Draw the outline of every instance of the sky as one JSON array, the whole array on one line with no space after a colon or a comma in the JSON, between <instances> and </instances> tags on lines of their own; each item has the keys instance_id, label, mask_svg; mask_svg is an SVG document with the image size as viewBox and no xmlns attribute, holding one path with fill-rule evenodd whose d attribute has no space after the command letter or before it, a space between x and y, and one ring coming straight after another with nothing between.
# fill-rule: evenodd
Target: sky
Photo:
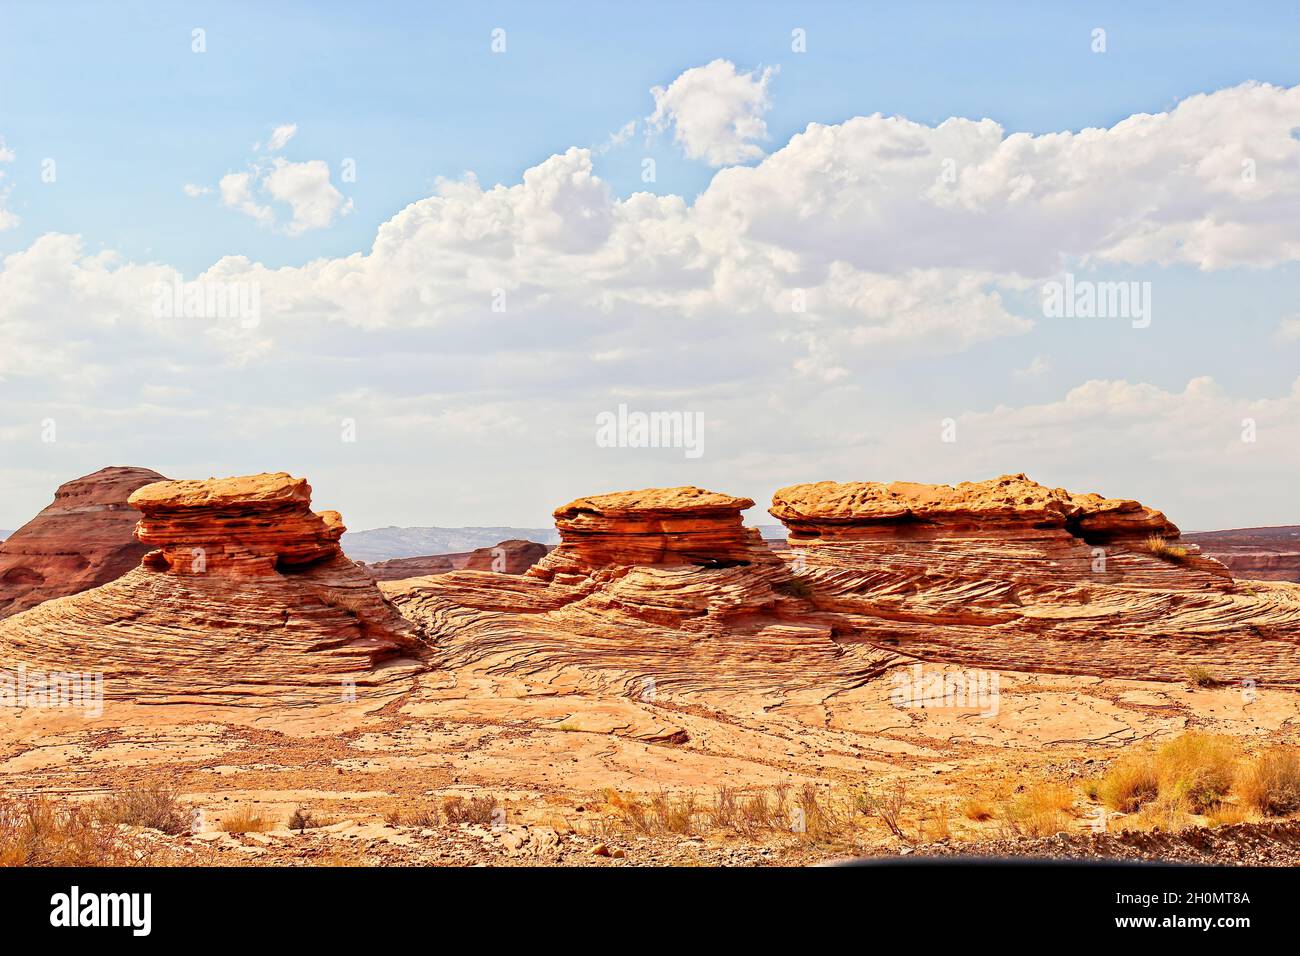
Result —
<instances>
[{"instance_id":1,"label":"sky","mask_svg":"<svg viewBox=\"0 0 1300 956\"><path fill-rule=\"evenodd\" d=\"M317 507L340 509L348 525L547 525L552 508L583 494L686 483L755 499L754 522L778 486L821 479L958 482L1023 471L1044 484L1143 500L1188 530L1300 523L1292 492L1300 454L1300 7L1278 2L1233 12L1211 4L682 3L634 4L77 3L0 1L0 527L17 528L48 502L57 484L109 464L146 466L178 479L285 470L311 480ZM632 432L602 430L621 410L697 424L649 448ZM1052 309L1050 290L1067 288L1110 307Z\"/></svg>"}]
</instances>

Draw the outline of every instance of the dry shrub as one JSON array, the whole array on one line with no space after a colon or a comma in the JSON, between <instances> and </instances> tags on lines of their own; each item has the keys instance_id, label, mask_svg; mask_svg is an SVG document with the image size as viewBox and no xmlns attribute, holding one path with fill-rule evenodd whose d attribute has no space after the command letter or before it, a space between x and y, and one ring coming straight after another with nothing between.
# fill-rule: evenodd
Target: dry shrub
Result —
<instances>
[{"instance_id":1,"label":"dry shrub","mask_svg":"<svg viewBox=\"0 0 1300 956\"><path fill-rule=\"evenodd\" d=\"M250 808L244 808L222 817L219 823L220 829L228 833L265 832L274 828L273 821Z\"/></svg>"},{"instance_id":2,"label":"dry shrub","mask_svg":"<svg viewBox=\"0 0 1300 956\"><path fill-rule=\"evenodd\" d=\"M409 812L398 809L390 810L384 817L386 823L392 826L402 826L426 829L431 829L439 826L441 822L441 816L436 806L431 805L426 807L421 807Z\"/></svg>"},{"instance_id":3,"label":"dry shrub","mask_svg":"<svg viewBox=\"0 0 1300 956\"><path fill-rule=\"evenodd\" d=\"M1047 782L1032 785L1011 799L1003 808L1002 817L1007 829L1017 835L1040 836L1052 835L1067 828L1069 824L1069 812L1073 806L1074 800L1070 790L1061 784Z\"/></svg>"},{"instance_id":4,"label":"dry shrub","mask_svg":"<svg viewBox=\"0 0 1300 956\"><path fill-rule=\"evenodd\" d=\"M1293 747L1277 746L1264 751L1241 767L1235 782L1235 791L1246 805L1265 815L1282 816L1300 810L1300 751Z\"/></svg>"},{"instance_id":5,"label":"dry shrub","mask_svg":"<svg viewBox=\"0 0 1300 956\"><path fill-rule=\"evenodd\" d=\"M973 821L980 822L992 819L995 815L995 809L991 803L979 798L972 797L963 801L959 808L963 816Z\"/></svg>"},{"instance_id":6,"label":"dry shrub","mask_svg":"<svg viewBox=\"0 0 1300 956\"><path fill-rule=\"evenodd\" d=\"M498 804L494 795L475 796L467 800L459 795L447 797L443 802L442 814L448 824L453 825L464 823L470 824L487 825L494 823Z\"/></svg>"},{"instance_id":7,"label":"dry shrub","mask_svg":"<svg viewBox=\"0 0 1300 956\"><path fill-rule=\"evenodd\" d=\"M323 821L318 820L310 809L300 807L294 810L287 822L287 827L291 830L297 830L300 834L307 829L313 829L325 825Z\"/></svg>"},{"instance_id":8,"label":"dry shrub","mask_svg":"<svg viewBox=\"0 0 1300 956\"><path fill-rule=\"evenodd\" d=\"M900 839L907 839L901 825L902 814L907 804L907 789L904 781L898 780L887 791L865 791L857 797L857 809L868 816L874 816L880 819L894 836Z\"/></svg>"},{"instance_id":9,"label":"dry shrub","mask_svg":"<svg viewBox=\"0 0 1300 956\"><path fill-rule=\"evenodd\" d=\"M1157 535L1152 535L1146 539L1145 546L1147 552L1160 559L1175 563L1182 563L1188 559L1190 552L1186 547L1171 545L1164 537Z\"/></svg>"},{"instance_id":10,"label":"dry shrub","mask_svg":"<svg viewBox=\"0 0 1300 956\"><path fill-rule=\"evenodd\" d=\"M1207 824L1211 827L1244 823L1249 821L1250 815L1247 807L1233 803L1221 803L1214 807L1206 814Z\"/></svg>"},{"instance_id":11,"label":"dry shrub","mask_svg":"<svg viewBox=\"0 0 1300 956\"><path fill-rule=\"evenodd\" d=\"M924 840L932 842L942 842L950 840L952 836L949 813L946 807L941 806L923 812L918 824L919 835Z\"/></svg>"},{"instance_id":12,"label":"dry shrub","mask_svg":"<svg viewBox=\"0 0 1300 956\"><path fill-rule=\"evenodd\" d=\"M1192 824L1192 805L1186 795L1162 793L1159 797L1143 805L1139 811L1125 821L1127 826L1139 830L1158 830L1175 832Z\"/></svg>"},{"instance_id":13,"label":"dry shrub","mask_svg":"<svg viewBox=\"0 0 1300 956\"><path fill-rule=\"evenodd\" d=\"M1155 764L1161 799L1175 802L1184 801L1193 813L1203 813L1221 801L1232 786L1239 757L1238 745L1229 738L1197 732L1188 732L1160 746L1155 753Z\"/></svg>"},{"instance_id":14,"label":"dry shrub","mask_svg":"<svg viewBox=\"0 0 1300 956\"><path fill-rule=\"evenodd\" d=\"M1139 809L1141 805L1155 798L1159 791L1159 782L1151 755L1144 752L1124 754L1111 765L1096 786L1097 796L1106 807L1122 813L1132 813Z\"/></svg>"},{"instance_id":15,"label":"dry shrub","mask_svg":"<svg viewBox=\"0 0 1300 956\"><path fill-rule=\"evenodd\" d=\"M103 821L94 806L57 803L45 796L0 799L0 866L41 866L84 867L150 865L156 866L195 862L184 858L170 848L152 846L135 834L119 832L116 827Z\"/></svg>"},{"instance_id":16,"label":"dry shrub","mask_svg":"<svg viewBox=\"0 0 1300 956\"><path fill-rule=\"evenodd\" d=\"M1218 686L1220 682L1216 676L1206 667L1199 665L1189 666L1185 671L1189 682L1193 687L1210 688Z\"/></svg>"},{"instance_id":17,"label":"dry shrub","mask_svg":"<svg viewBox=\"0 0 1300 956\"><path fill-rule=\"evenodd\" d=\"M175 791L160 785L151 785L137 790L119 791L101 800L95 809L102 823L113 825L125 825L149 828L172 835L190 832L193 818L193 808L180 802Z\"/></svg>"}]
</instances>

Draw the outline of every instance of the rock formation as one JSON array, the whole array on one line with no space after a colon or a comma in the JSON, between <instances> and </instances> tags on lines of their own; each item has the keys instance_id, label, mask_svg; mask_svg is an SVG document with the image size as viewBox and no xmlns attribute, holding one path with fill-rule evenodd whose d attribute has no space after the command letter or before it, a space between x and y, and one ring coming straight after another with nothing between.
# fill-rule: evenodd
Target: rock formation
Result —
<instances>
[{"instance_id":1,"label":"rock formation","mask_svg":"<svg viewBox=\"0 0 1300 956\"><path fill-rule=\"evenodd\" d=\"M426 556L390 559L372 564L360 564L376 580L387 581L441 574L456 569L451 555L430 555Z\"/></svg>"},{"instance_id":2,"label":"rock formation","mask_svg":"<svg viewBox=\"0 0 1300 956\"><path fill-rule=\"evenodd\" d=\"M509 574L523 574L551 551L546 545L531 541L519 539L503 541L492 547L479 548L468 555L463 567L470 570L492 571Z\"/></svg>"},{"instance_id":3,"label":"rock formation","mask_svg":"<svg viewBox=\"0 0 1300 956\"><path fill-rule=\"evenodd\" d=\"M136 536L150 549L136 569L103 587L44 604L0 623L0 667L102 673L108 698L193 700L251 705L273 700L340 700L355 688L408 674L419 666L410 658L421 649L417 635L379 593L372 579L342 554L337 541L345 530L337 512L312 513L308 483L283 473L201 481L161 481L137 489L128 500L140 513Z\"/></svg>"},{"instance_id":4,"label":"rock formation","mask_svg":"<svg viewBox=\"0 0 1300 956\"><path fill-rule=\"evenodd\" d=\"M127 504L127 497L138 488L164 478L150 469L127 467L108 467L60 486L52 503L0 545L0 618L12 615L51 599L81 592L112 581L134 568L147 549L132 536L137 515Z\"/></svg>"},{"instance_id":5,"label":"rock formation","mask_svg":"<svg viewBox=\"0 0 1300 956\"><path fill-rule=\"evenodd\" d=\"M1300 582L1300 526L1280 526L1185 534L1182 539L1196 544L1207 554L1222 562L1236 577L1261 580Z\"/></svg>"},{"instance_id":6,"label":"rock formation","mask_svg":"<svg viewBox=\"0 0 1300 956\"><path fill-rule=\"evenodd\" d=\"M1161 513L1133 501L1047 488L1019 475L949 487L941 485L817 482L776 491L770 512L790 529L787 557L816 608L833 616L838 641L862 641L924 659L1006 669L1182 680L1190 667L1202 667L1219 679L1300 684L1300 588L1240 588L1222 565L1180 541L1178 531Z\"/></svg>"},{"instance_id":7,"label":"rock formation","mask_svg":"<svg viewBox=\"0 0 1300 956\"><path fill-rule=\"evenodd\" d=\"M521 576L466 570L420 580L380 585L405 615L424 629L445 667L490 660L498 667L536 671L549 666L580 664L632 694L726 687L751 692L820 682L822 687L846 686L893 655L871 651L846 657L826 622L807 620L816 613L792 588L792 575L782 560L763 544L757 530L744 528L741 514L753 501L688 487L616 493L578 499L554 511L562 543Z\"/></svg>"}]
</instances>

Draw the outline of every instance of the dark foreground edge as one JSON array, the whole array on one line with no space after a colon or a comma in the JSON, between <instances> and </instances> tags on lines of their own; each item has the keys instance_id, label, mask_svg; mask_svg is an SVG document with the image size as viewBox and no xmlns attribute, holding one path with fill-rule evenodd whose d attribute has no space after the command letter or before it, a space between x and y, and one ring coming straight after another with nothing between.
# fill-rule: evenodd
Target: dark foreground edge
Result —
<instances>
[{"instance_id":1,"label":"dark foreground edge","mask_svg":"<svg viewBox=\"0 0 1300 956\"><path fill-rule=\"evenodd\" d=\"M331 946L409 938L411 934L465 932L482 941L557 939L601 945L639 941L696 945L705 940L772 942L773 927L784 926L805 942L850 938L883 940L882 931L921 941L1014 939L1021 932L1049 931L1075 938L1203 935L1229 942L1260 930L1277 934L1293 927L1300 871L1287 869L1031 862L1020 860L872 860L808 869L634 869L630 868L384 869L319 868L0 870L0 918L11 933L88 941L109 940L128 947L184 943L288 942Z\"/></svg>"}]
</instances>

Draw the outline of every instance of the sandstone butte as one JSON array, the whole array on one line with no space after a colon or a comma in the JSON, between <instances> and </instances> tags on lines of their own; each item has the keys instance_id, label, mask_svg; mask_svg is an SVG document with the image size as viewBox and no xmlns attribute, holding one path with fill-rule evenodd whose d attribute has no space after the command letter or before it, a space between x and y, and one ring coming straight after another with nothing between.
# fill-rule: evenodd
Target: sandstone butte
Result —
<instances>
[{"instance_id":1,"label":"sandstone butte","mask_svg":"<svg viewBox=\"0 0 1300 956\"><path fill-rule=\"evenodd\" d=\"M1238 585L1224 566L1179 543L1179 530L1162 513L1134 501L1048 488L1019 475L957 485L817 482L780 489L770 511L788 527L790 550L777 557L740 518L752 501L694 488L652 489L581 498L554 512L562 543L517 581L470 570L382 586L407 617L420 625L447 665L496 660L499 666L530 668L575 663L622 672L627 688L652 678L658 686L747 689L851 686L903 660L926 660L995 669L1180 681L1197 665L1221 679L1300 685L1300 586L1254 582Z\"/></svg>"},{"instance_id":2,"label":"sandstone butte","mask_svg":"<svg viewBox=\"0 0 1300 956\"><path fill-rule=\"evenodd\" d=\"M337 512L312 513L308 482L283 473L201 481L159 481L136 489L127 501L140 515L135 535L149 550L134 570L99 588L45 603L0 623L0 666L57 671L102 671L107 698L186 700L251 705L344 698L355 685L373 685L417 670L418 636L378 591L372 579L342 554L338 541L345 529Z\"/></svg>"},{"instance_id":3,"label":"sandstone butte","mask_svg":"<svg viewBox=\"0 0 1300 956\"><path fill-rule=\"evenodd\" d=\"M942 485L817 482L777 490L770 512L788 527L791 559L815 608L836 618L838 639L894 648L913 657L994 668L1167 680L1185 679L1189 667L1202 666L1219 679L1300 684L1300 589L1292 585L1234 581L1225 567L1180 541L1178 530L1163 514L1134 501L1046 488L1018 474L982 482Z\"/></svg>"},{"instance_id":4,"label":"sandstone butte","mask_svg":"<svg viewBox=\"0 0 1300 956\"><path fill-rule=\"evenodd\" d=\"M150 469L129 467L108 467L59 486L53 502L0 545L0 618L12 615L51 599L81 592L112 581L136 566L147 549L132 536L137 513L127 505L128 496L138 488L165 478Z\"/></svg>"},{"instance_id":5,"label":"sandstone butte","mask_svg":"<svg viewBox=\"0 0 1300 956\"><path fill-rule=\"evenodd\" d=\"M469 570L380 585L407 617L423 629L441 667L471 666L533 672L555 667L580 666L588 680L633 697L663 691L758 691L803 682L813 685L855 680L880 667L882 656L864 647L848 661L827 620L806 620L815 610L792 592L793 576L786 564L762 542L758 530L743 527L742 513L753 501L689 487L624 492L577 499L554 512L562 543L520 577Z\"/></svg>"}]
</instances>

